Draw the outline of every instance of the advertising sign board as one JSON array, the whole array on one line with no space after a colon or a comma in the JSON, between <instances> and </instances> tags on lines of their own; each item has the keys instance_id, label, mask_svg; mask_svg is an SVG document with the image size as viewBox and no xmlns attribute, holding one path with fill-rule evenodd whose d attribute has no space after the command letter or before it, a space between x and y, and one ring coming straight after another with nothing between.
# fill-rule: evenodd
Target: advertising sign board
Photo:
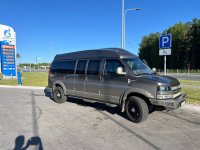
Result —
<instances>
[{"instance_id":1,"label":"advertising sign board","mask_svg":"<svg viewBox=\"0 0 200 150\"><path fill-rule=\"evenodd\" d=\"M6 77L15 77L17 76L16 71L16 34L13 29L14 28L4 25L0 25L0 72L2 72L3 76Z\"/></svg>"},{"instance_id":2,"label":"advertising sign board","mask_svg":"<svg viewBox=\"0 0 200 150\"><path fill-rule=\"evenodd\" d=\"M16 72L15 57L15 46L13 45L1 45L1 62L2 74L5 76L16 76Z\"/></svg>"}]
</instances>

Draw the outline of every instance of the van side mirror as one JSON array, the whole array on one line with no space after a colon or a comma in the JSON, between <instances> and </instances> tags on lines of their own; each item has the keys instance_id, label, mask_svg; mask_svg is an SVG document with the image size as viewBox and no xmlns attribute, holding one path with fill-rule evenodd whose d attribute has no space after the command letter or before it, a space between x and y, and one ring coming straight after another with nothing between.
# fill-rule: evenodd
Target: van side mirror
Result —
<instances>
[{"instance_id":1,"label":"van side mirror","mask_svg":"<svg viewBox=\"0 0 200 150\"><path fill-rule=\"evenodd\" d=\"M123 67L118 67L117 70L117 74L122 75L126 75L126 72L123 71Z\"/></svg>"}]
</instances>

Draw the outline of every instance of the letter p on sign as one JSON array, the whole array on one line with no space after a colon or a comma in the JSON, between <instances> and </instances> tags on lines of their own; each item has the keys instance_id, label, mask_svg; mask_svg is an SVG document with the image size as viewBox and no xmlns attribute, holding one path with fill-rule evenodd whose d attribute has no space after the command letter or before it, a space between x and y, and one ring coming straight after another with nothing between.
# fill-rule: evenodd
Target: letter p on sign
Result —
<instances>
[{"instance_id":1,"label":"letter p on sign","mask_svg":"<svg viewBox=\"0 0 200 150\"><path fill-rule=\"evenodd\" d=\"M167 34L167 35L160 36L159 41L159 45L160 49L172 48L171 47L172 35L171 34Z\"/></svg>"}]
</instances>

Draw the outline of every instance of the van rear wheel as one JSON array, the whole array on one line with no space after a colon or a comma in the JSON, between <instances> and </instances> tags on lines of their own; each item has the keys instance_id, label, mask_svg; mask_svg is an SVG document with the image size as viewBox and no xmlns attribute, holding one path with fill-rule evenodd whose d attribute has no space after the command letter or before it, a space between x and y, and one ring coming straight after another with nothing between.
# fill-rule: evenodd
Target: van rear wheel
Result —
<instances>
[{"instance_id":1,"label":"van rear wheel","mask_svg":"<svg viewBox=\"0 0 200 150\"><path fill-rule=\"evenodd\" d=\"M140 98L135 96L130 96L132 97L129 97L126 103L126 104L125 108L126 112L127 115L130 120L136 123L139 123L144 121L148 118L149 110L147 104L144 100Z\"/></svg>"},{"instance_id":2,"label":"van rear wheel","mask_svg":"<svg viewBox=\"0 0 200 150\"><path fill-rule=\"evenodd\" d=\"M66 102L67 98L67 96L65 96L63 89L59 86L55 87L55 89L53 91L53 98L56 103L62 103Z\"/></svg>"}]
</instances>

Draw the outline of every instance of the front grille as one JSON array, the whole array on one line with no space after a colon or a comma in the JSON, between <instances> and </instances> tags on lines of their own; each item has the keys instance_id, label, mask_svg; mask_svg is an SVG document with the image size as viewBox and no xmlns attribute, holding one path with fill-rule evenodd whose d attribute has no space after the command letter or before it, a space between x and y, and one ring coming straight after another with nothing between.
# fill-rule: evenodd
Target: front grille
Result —
<instances>
[{"instance_id":1,"label":"front grille","mask_svg":"<svg viewBox=\"0 0 200 150\"><path fill-rule=\"evenodd\" d=\"M168 102L167 101L166 106L170 107L174 107L174 103L172 102Z\"/></svg>"}]
</instances>

